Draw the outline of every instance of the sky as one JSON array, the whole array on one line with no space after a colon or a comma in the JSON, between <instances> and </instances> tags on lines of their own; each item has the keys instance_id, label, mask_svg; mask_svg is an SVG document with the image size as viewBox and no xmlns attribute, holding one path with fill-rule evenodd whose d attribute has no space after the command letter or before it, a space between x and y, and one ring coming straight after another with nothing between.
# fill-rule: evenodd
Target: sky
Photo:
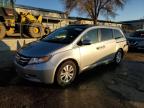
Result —
<instances>
[{"instance_id":1,"label":"sky","mask_svg":"<svg viewBox=\"0 0 144 108\"><path fill-rule=\"evenodd\" d=\"M125 5L124 9L121 10L121 9L117 11L117 15L118 14L114 19L110 19L113 21L125 21L134 20L141 19L143 18L144 20L144 0L128 0L127 4ZM63 0L16 0L16 4L19 4L29 6L37 7L42 8L55 10L64 11L64 8L62 3L61 1ZM73 11L70 16L81 17L81 14L80 16L78 13L79 12ZM100 16L99 19L100 20L105 20L105 17ZM83 16L82 17L86 17L88 16Z\"/></svg>"}]
</instances>

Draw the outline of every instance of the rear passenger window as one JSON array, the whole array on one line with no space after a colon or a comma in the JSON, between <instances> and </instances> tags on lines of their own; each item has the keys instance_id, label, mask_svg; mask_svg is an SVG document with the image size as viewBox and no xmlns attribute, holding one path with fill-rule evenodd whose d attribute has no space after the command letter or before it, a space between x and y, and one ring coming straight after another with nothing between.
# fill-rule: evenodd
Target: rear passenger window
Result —
<instances>
[{"instance_id":1,"label":"rear passenger window","mask_svg":"<svg viewBox=\"0 0 144 108\"><path fill-rule=\"evenodd\" d=\"M101 37L101 41L109 40L113 38L113 33L112 29L102 28L100 29Z\"/></svg>"},{"instance_id":2,"label":"rear passenger window","mask_svg":"<svg viewBox=\"0 0 144 108\"><path fill-rule=\"evenodd\" d=\"M115 39L122 38L123 37L122 33L118 30L113 30L114 32L114 37Z\"/></svg>"}]
</instances>

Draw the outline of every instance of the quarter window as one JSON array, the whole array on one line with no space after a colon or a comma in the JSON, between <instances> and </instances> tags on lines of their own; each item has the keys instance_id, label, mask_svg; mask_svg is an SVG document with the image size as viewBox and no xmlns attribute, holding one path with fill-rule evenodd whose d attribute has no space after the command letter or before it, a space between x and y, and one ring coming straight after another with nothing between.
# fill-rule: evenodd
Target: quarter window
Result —
<instances>
[{"instance_id":1,"label":"quarter window","mask_svg":"<svg viewBox=\"0 0 144 108\"><path fill-rule=\"evenodd\" d=\"M100 29L101 37L101 41L109 40L113 38L113 34L112 29L102 28Z\"/></svg>"}]
</instances>

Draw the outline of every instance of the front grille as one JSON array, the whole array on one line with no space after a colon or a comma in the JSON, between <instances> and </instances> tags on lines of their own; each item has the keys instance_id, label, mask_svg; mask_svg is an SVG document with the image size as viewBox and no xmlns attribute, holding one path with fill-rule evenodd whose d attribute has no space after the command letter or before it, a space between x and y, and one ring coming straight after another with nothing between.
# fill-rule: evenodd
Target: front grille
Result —
<instances>
[{"instance_id":1,"label":"front grille","mask_svg":"<svg viewBox=\"0 0 144 108\"><path fill-rule=\"evenodd\" d=\"M28 57L27 57L17 53L15 57L16 58L16 62L21 65L24 66L26 66L30 60L32 58Z\"/></svg>"}]
</instances>

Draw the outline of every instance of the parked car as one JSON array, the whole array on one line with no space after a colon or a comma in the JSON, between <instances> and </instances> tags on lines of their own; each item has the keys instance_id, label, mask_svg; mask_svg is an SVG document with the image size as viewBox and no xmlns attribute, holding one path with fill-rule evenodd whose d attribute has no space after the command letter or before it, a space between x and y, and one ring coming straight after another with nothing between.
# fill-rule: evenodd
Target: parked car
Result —
<instances>
[{"instance_id":1,"label":"parked car","mask_svg":"<svg viewBox=\"0 0 144 108\"><path fill-rule=\"evenodd\" d=\"M122 63L121 62L124 55L127 51L128 47L125 36L119 28L101 26L79 25L70 25L65 27L58 29L47 36L35 42L33 42L27 45L18 51L15 58L15 64L17 73L22 77L29 80L39 82L50 83L57 82L58 85L63 86L69 85L76 77L78 75L88 68L91 68L103 63L108 63L112 61L116 64Z\"/></svg>"},{"instance_id":2,"label":"parked car","mask_svg":"<svg viewBox=\"0 0 144 108\"><path fill-rule=\"evenodd\" d=\"M138 30L134 32L128 37L127 38L129 45L129 49L144 49L144 30Z\"/></svg>"}]
</instances>

